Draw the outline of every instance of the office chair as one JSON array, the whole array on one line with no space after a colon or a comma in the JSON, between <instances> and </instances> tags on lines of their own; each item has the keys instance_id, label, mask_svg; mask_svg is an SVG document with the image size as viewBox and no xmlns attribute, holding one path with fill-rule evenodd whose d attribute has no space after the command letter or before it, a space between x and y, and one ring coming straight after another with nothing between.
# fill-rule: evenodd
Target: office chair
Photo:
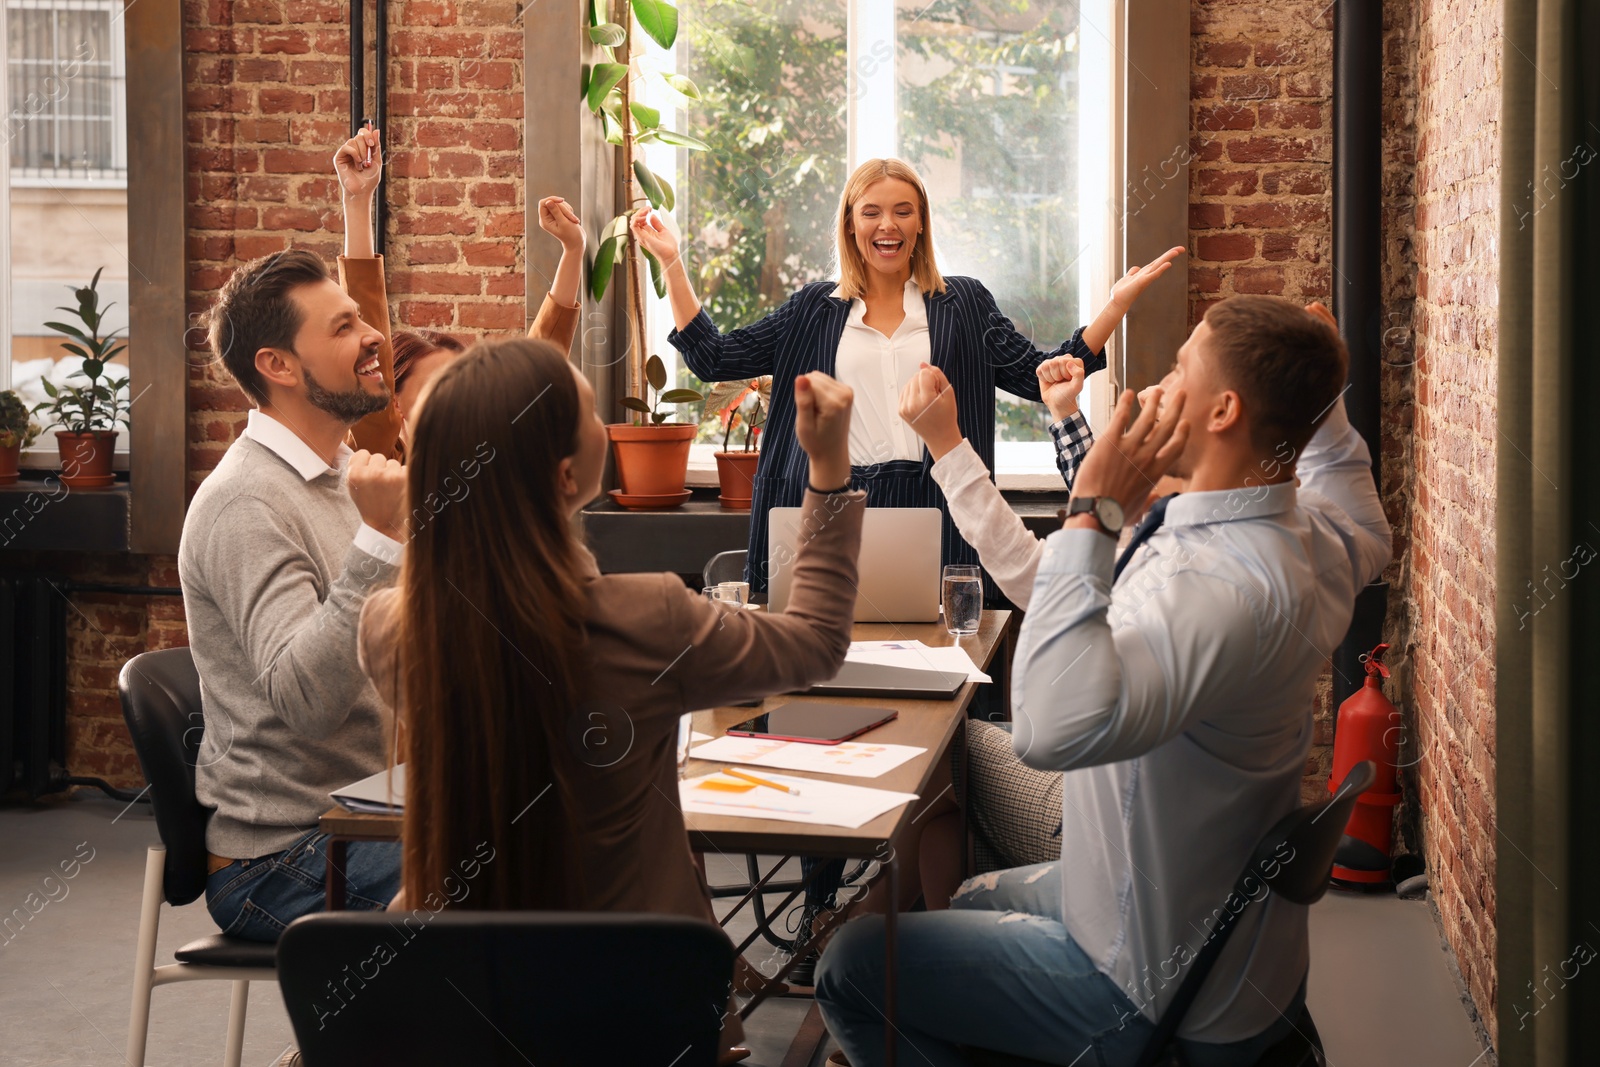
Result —
<instances>
[{"instance_id":1,"label":"office chair","mask_svg":"<svg viewBox=\"0 0 1600 1067\"><path fill-rule=\"evenodd\" d=\"M154 960L162 900L175 907L190 903L204 893L207 879L206 823L210 812L195 799L195 767L204 724L198 676L188 647L142 653L126 663L118 678L124 717L147 782L161 844L148 847L142 894L126 1064L144 1065L152 993L155 986L188 981L230 981L232 986L224 1067L240 1067L250 981L275 981L274 946L215 934L186 944L175 952L176 963L155 967Z\"/></svg>"},{"instance_id":2,"label":"office chair","mask_svg":"<svg viewBox=\"0 0 1600 1067\"><path fill-rule=\"evenodd\" d=\"M1331 799L1297 809L1280 819L1258 844L1219 911L1221 918L1144 1046L1134 1067L1181 1067L1187 1062L1175 1035L1242 915L1260 898L1260 885L1294 903L1309 906L1322 898L1328 888L1336 849L1357 799L1375 780L1375 765L1368 760L1353 767ZM1326 1067L1321 1040L1308 1010L1303 1007L1290 1033L1268 1049L1249 1067ZM1037 1061L974 1048L970 1053L982 1067L1039 1067ZM1242 908L1228 907L1229 901L1244 901Z\"/></svg>"},{"instance_id":3,"label":"office chair","mask_svg":"<svg viewBox=\"0 0 1600 1067\"><path fill-rule=\"evenodd\" d=\"M278 942L278 974L283 995L306 1067L397 1067L450 1064L564 1067L599 1063L710 1067L716 1063L721 1024L731 993L733 947L718 926L679 916L607 913L440 911L421 909L382 913L327 912L297 919Z\"/></svg>"},{"instance_id":4,"label":"office chair","mask_svg":"<svg viewBox=\"0 0 1600 1067\"><path fill-rule=\"evenodd\" d=\"M705 564L702 574L704 587L713 587L722 582L744 580L747 558L748 554L746 550L731 550L717 553Z\"/></svg>"}]
</instances>

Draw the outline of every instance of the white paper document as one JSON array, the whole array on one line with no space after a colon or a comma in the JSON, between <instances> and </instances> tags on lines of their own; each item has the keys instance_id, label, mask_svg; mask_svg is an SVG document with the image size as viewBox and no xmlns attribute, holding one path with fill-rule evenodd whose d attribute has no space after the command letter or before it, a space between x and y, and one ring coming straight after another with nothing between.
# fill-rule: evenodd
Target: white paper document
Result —
<instances>
[{"instance_id":1,"label":"white paper document","mask_svg":"<svg viewBox=\"0 0 1600 1067\"><path fill-rule=\"evenodd\" d=\"M681 809L687 814L720 815L856 828L887 812L916 799L918 795L770 773L760 776L776 783L799 790L798 796L764 785L758 785L718 773L680 781Z\"/></svg>"},{"instance_id":2,"label":"white paper document","mask_svg":"<svg viewBox=\"0 0 1600 1067\"><path fill-rule=\"evenodd\" d=\"M730 736L724 736L693 748L693 758L720 762L826 773L852 777L874 777L884 774L927 750L921 747L853 741L830 745Z\"/></svg>"},{"instance_id":3,"label":"white paper document","mask_svg":"<svg viewBox=\"0 0 1600 1067\"><path fill-rule=\"evenodd\" d=\"M394 814L403 810L405 790L405 764L395 765L392 771L386 769L350 785L330 793L331 797L345 809L354 813L377 814Z\"/></svg>"},{"instance_id":4,"label":"white paper document","mask_svg":"<svg viewBox=\"0 0 1600 1067\"><path fill-rule=\"evenodd\" d=\"M919 640L896 640L892 641L852 641L846 659L850 662L967 674L969 681L988 683L992 681L991 677L979 669L964 648L957 646L930 647Z\"/></svg>"}]
</instances>

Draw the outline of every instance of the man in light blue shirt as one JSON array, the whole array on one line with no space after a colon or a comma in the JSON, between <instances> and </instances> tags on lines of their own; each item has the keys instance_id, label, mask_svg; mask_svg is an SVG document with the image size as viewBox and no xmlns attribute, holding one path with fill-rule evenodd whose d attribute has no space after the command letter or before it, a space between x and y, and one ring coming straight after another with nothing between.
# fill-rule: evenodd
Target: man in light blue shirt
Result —
<instances>
[{"instance_id":1,"label":"man in light blue shirt","mask_svg":"<svg viewBox=\"0 0 1600 1067\"><path fill-rule=\"evenodd\" d=\"M904 917L899 940L898 1033L904 1062L965 1063L958 1046L981 1047L1060 1064L1133 1062L1206 939L1221 905L1259 838L1298 803L1316 680L1350 624L1356 593L1380 574L1392 551L1365 444L1348 422L1341 397L1348 359L1325 311L1267 297L1238 297L1214 306L1178 353L1177 364L1135 420L1129 393L1079 469L1066 524L1045 543L1016 654L1013 693L1016 752L1030 766L1064 772L1062 862L984 875L965 884L947 912ZM1248 909L1179 1031L1191 1064L1249 1063L1288 1031L1303 999L1308 962L1306 909L1272 897ZM816 993L830 1028L856 1067L881 1061L885 1048L881 921L848 923L824 955ZM1184 494L1152 502L1152 486L1166 472L1187 480ZM1150 510L1118 560L1117 539L1125 518Z\"/></svg>"}]
</instances>

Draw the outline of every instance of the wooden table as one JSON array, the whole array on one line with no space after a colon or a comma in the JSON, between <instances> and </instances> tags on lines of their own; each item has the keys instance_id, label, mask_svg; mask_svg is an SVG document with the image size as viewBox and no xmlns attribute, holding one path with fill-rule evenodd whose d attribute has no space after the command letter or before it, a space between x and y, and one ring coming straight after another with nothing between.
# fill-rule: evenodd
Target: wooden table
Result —
<instances>
[{"instance_id":1,"label":"wooden table","mask_svg":"<svg viewBox=\"0 0 1600 1067\"><path fill-rule=\"evenodd\" d=\"M890 1020L887 1063L894 1065L895 950L898 871L894 845L911 826L917 805L908 803L855 829L728 816L685 815L692 846L698 851L880 860L880 876L887 880L885 1016ZM923 795L961 729L979 685L968 682L952 700L929 700L787 695L766 698L761 707L726 707L693 713L693 728L712 737L723 737L728 727L784 703L818 701L892 707L900 713L895 720L870 732L871 741L916 746L927 751L882 776L868 780L798 771L784 771L788 774ZM956 639L939 624L856 624L852 638L859 641L918 640L930 646L962 645L976 664L1003 684L1006 657L996 658L1006 638L1011 612L984 611L977 635ZM345 844L350 841L396 840L400 836L401 816L354 814L336 806L321 817L319 829L330 836L328 852L327 909L343 907ZM685 774L691 777L715 771L721 764L691 758ZM808 1062L810 1052L796 1046L785 1062ZM722 919L724 924L757 893L757 885ZM773 981L780 981L804 954L796 954ZM745 1006L742 1017L761 1002L760 996ZM802 1027L802 1032L818 1033L817 1026Z\"/></svg>"}]
</instances>

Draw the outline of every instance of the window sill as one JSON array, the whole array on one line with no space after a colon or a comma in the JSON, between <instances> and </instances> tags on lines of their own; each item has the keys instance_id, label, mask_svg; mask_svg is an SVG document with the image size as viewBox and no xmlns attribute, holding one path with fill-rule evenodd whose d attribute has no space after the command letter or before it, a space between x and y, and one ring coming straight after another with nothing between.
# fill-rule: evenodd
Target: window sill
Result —
<instances>
[{"instance_id":1,"label":"window sill","mask_svg":"<svg viewBox=\"0 0 1600 1067\"><path fill-rule=\"evenodd\" d=\"M59 449L52 438L48 445L36 441L33 446L21 453L18 461L24 477L33 477L36 481L55 474L61 469ZM114 472L121 473L130 471L129 458L131 453L126 446L127 436L126 432L119 434L120 447L114 450L112 462Z\"/></svg>"},{"instance_id":2,"label":"window sill","mask_svg":"<svg viewBox=\"0 0 1600 1067\"><path fill-rule=\"evenodd\" d=\"M602 496L579 514L586 540L602 573L670 572L692 577L699 574L706 562L718 552L748 548L750 511L723 508L718 501L713 471L712 487L700 487L691 481L692 498L677 508L659 511L629 511ZM1057 475L1054 491L1006 491L1003 495L1031 532L1041 538L1061 527L1057 512L1066 505L1067 495Z\"/></svg>"},{"instance_id":3,"label":"window sill","mask_svg":"<svg viewBox=\"0 0 1600 1067\"><path fill-rule=\"evenodd\" d=\"M1056 491L1065 491L1059 471L1053 466L1047 470L1003 471L997 475L997 484L1003 493L1012 492L1030 493ZM714 463L701 463L692 459L688 467L685 484L687 488L717 488L719 484L718 472Z\"/></svg>"},{"instance_id":4,"label":"window sill","mask_svg":"<svg viewBox=\"0 0 1600 1067\"><path fill-rule=\"evenodd\" d=\"M7 550L120 553L129 551L130 487L123 479L106 489L72 490L62 484L57 477L36 476L33 472L24 472L24 477L15 484L0 487L0 554Z\"/></svg>"}]
</instances>

